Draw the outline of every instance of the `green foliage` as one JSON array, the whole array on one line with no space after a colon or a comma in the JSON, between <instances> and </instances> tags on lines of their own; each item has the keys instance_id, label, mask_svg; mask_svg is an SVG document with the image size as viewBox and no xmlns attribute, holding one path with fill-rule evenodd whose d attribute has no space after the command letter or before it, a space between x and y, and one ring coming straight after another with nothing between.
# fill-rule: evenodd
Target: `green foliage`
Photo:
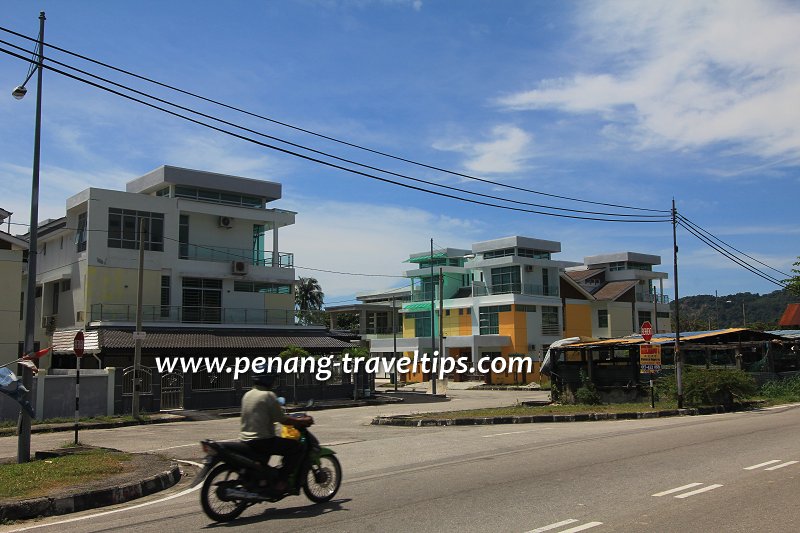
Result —
<instances>
[{"instance_id":1,"label":"green foliage","mask_svg":"<svg viewBox=\"0 0 800 533\"><path fill-rule=\"evenodd\" d=\"M792 378L767 382L760 388L760 395L767 398L784 400L790 402L796 402L800 401L800 376L796 376Z\"/></svg>"},{"instance_id":2,"label":"green foliage","mask_svg":"<svg viewBox=\"0 0 800 533\"><path fill-rule=\"evenodd\" d=\"M699 295L680 298L681 331L701 331L711 329L720 329L732 327L741 327L746 322L747 328L766 330L778 329L777 325L785 309L787 304L796 302L799 293L793 294L788 290L779 290L768 294L760 295L747 292L715 297L714 295ZM800 283L800 270L796 270L798 281ZM673 318L674 316L674 301L673 303Z\"/></svg>"},{"instance_id":3,"label":"green foliage","mask_svg":"<svg viewBox=\"0 0 800 533\"><path fill-rule=\"evenodd\" d=\"M603 404L594 384L588 378L584 373L582 369L580 373L582 385L575 393L575 403L586 405L598 405Z\"/></svg>"},{"instance_id":4,"label":"green foliage","mask_svg":"<svg viewBox=\"0 0 800 533\"><path fill-rule=\"evenodd\" d=\"M793 268L792 270L793 276L783 281L787 282L787 291L791 292L795 296L800 296L800 268ZM798 261L794 263L794 267L800 267L800 257L798 257Z\"/></svg>"},{"instance_id":5,"label":"green foliage","mask_svg":"<svg viewBox=\"0 0 800 533\"><path fill-rule=\"evenodd\" d=\"M683 375L683 386L684 404L688 406L721 405L731 406L736 402L744 401L755 395L757 389L754 379L744 371L732 369L698 369L690 367L685 367ZM675 375L658 379L657 388L661 396L675 400L677 399L677 387Z\"/></svg>"}]
</instances>

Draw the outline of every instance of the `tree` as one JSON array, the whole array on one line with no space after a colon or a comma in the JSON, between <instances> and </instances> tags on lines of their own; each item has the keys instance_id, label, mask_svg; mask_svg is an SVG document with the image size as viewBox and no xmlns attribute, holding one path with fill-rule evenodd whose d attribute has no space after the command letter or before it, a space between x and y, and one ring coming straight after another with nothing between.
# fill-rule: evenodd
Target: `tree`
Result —
<instances>
[{"instance_id":1,"label":"tree","mask_svg":"<svg viewBox=\"0 0 800 533\"><path fill-rule=\"evenodd\" d=\"M320 311L325 304L325 295L316 278L299 278L297 281L297 287L295 288L294 299L295 306L301 311Z\"/></svg>"},{"instance_id":2,"label":"tree","mask_svg":"<svg viewBox=\"0 0 800 533\"><path fill-rule=\"evenodd\" d=\"M786 289L795 295L800 296L800 268L793 268L792 270L793 276L788 279L784 280L787 284ZM800 257L798 257L798 261L794 263L794 267L800 267Z\"/></svg>"}]
</instances>

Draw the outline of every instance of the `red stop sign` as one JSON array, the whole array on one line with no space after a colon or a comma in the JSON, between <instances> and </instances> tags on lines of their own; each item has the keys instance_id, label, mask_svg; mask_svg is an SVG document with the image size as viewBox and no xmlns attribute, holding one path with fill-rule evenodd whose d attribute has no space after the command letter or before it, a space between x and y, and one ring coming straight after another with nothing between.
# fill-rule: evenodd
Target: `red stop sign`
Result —
<instances>
[{"instance_id":1,"label":"red stop sign","mask_svg":"<svg viewBox=\"0 0 800 533\"><path fill-rule=\"evenodd\" d=\"M77 357L81 357L84 353L84 332L80 329L76 334L74 338L73 347L74 352Z\"/></svg>"},{"instance_id":2,"label":"red stop sign","mask_svg":"<svg viewBox=\"0 0 800 533\"><path fill-rule=\"evenodd\" d=\"M641 326L641 334L643 339L648 342L652 339L653 332L651 323L648 321L644 321Z\"/></svg>"}]
</instances>

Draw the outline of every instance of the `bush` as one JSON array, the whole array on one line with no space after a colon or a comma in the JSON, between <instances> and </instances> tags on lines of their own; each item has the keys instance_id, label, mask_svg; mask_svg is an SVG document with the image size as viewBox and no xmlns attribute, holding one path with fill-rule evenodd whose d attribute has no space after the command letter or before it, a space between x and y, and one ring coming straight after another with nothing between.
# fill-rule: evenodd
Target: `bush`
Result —
<instances>
[{"instance_id":1,"label":"bush","mask_svg":"<svg viewBox=\"0 0 800 533\"><path fill-rule=\"evenodd\" d=\"M683 376L683 389L684 403L689 406L716 405L720 404L730 407L736 402L740 402L748 399L755 395L757 388L754 380L745 371L730 369L697 369L685 366ZM660 394L670 399L677 400L677 388L676 379L673 375L659 380L657 387Z\"/></svg>"},{"instance_id":2,"label":"bush","mask_svg":"<svg viewBox=\"0 0 800 533\"><path fill-rule=\"evenodd\" d=\"M767 382L760 388L760 394L764 397L794 402L800 401L800 376L796 376L792 378Z\"/></svg>"},{"instance_id":3,"label":"bush","mask_svg":"<svg viewBox=\"0 0 800 533\"><path fill-rule=\"evenodd\" d=\"M582 386L575 391L575 403L587 405L598 405L602 403L601 399L594 384L588 379L581 370L581 376Z\"/></svg>"}]
</instances>

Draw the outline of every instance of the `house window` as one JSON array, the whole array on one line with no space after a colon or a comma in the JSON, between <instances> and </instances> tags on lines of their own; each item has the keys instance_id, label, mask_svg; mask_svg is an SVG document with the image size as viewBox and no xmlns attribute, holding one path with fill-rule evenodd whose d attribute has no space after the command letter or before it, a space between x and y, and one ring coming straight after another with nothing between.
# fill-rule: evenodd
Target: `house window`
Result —
<instances>
[{"instance_id":1,"label":"house window","mask_svg":"<svg viewBox=\"0 0 800 533\"><path fill-rule=\"evenodd\" d=\"M598 328L607 328L609 324L608 316L608 310L598 310Z\"/></svg>"},{"instance_id":2,"label":"house window","mask_svg":"<svg viewBox=\"0 0 800 533\"><path fill-rule=\"evenodd\" d=\"M81 252L86 250L87 237L87 213L80 213L78 216L78 221L75 239L76 248L76 252Z\"/></svg>"},{"instance_id":3,"label":"house window","mask_svg":"<svg viewBox=\"0 0 800 533\"><path fill-rule=\"evenodd\" d=\"M171 277L168 275L161 275L161 304L160 315L165 318L170 316L171 290Z\"/></svg>"},{"instance_id":4,"label":"house window","mask_svg":"<svg viewBox=\"0 0 800 533\"><path fill-rule=\"evenodd\" d=\"M66 292L71 290L71 280L67 279L68 280L63 280L61 283L61 290L62 292Z\"/></svg>"},{"instance_id":5,"label":"house window","mask_svg":"<svg viewBox=\"0 0 800 533\"><path fill-rule=\"evenodd\" d=\"M250 292L276 294L291 294L291 285L274 283L262 282L240 281L234 281L234 292Z\"/></svg>"},{"instance_id":6,"label":"house window","mask_svg":"<svg viewBox=\"0 0 800 533\"><path fill-rule=\"evenodd\" d=\"M521 293L520 278L520 271L519 266L504 267L491 269L491 294Z\"/></svg>"},{"instance_id":7,"label":"house window","mask_svg":"<svg viewBox=\"0 0 800 533\"><path fill-rule=\"evenodd\" d=\"M541 306L542 314L542 335L560 335L559 312L559 308L556 306Z\"/></svg>"},{"instance_id":8,"label":"house window","mask_svg":"<svg viewBox=\"0 0 800 533\"><path fill-rule=\"evenodd\" d=\"M511 305L503 305L499 306L495 306L479 307L479 317L480 335L488 335L499 334L499 313L504 312L511 311Z\"/></svg>"},{"instance_id":9,"label":"house window","mask_svg":"<svg viewBox=\"0 0 800 533\"><path fill-rule=\"evenodd\" d=\"M643 322L647 321L651 321L652 317L652 315L650 311L638 311L638 323L641 325Z\"/></svg>"},{"instance_id":10,"label":"house window","mask_svg":"<svg viewBox=\"0 0 800 533\"><path fill-rule=\"evenodd\" d=\"M163 251L164 221L164 215L160 213L155 213L123 209L109 208L108 223L108 248L114 248L131 249L138 250L140 224L144 224L144 236L145 250L154 251Z\"/></svg>"},{"instance_id":11,"label":"house window","mask_svg":"<svg viewBox=\"0 0 800 533\"><path fill-rule=\"evenodd\" d=\"M182 282L182 302L183 310L182 321L198 323L220 323L222 318L222 281L218 279L190 278L184 278Z\"/></svg>"},{"instance_id":12,"label":"house window","mask_svg":"<svg viewBox=\"0 0 800 533\"><path fill-rule=\"evenodd\" d=\"M189 216L181 214L179 218L179 259L189 259Z\"/></svg>"}]
</instances>

